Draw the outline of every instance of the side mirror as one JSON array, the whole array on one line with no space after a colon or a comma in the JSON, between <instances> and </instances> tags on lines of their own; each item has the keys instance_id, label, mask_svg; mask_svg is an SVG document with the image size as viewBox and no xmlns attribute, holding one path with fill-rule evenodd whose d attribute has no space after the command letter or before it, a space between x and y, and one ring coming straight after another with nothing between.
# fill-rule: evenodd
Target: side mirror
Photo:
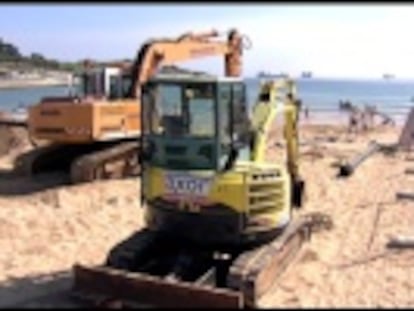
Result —
<instances>
[{"instance_id":1,"label":"side mirror","mask_svg":"<svg viewBox=\"0 0 414 311\"><path fill-rule=\"evenodd\" d=\"M139 154L139 163L142 164L151 160L153 155L155 151L155 147L153 143L149 142L149 143L143 145Z\"/></svg>"}]
</instances>

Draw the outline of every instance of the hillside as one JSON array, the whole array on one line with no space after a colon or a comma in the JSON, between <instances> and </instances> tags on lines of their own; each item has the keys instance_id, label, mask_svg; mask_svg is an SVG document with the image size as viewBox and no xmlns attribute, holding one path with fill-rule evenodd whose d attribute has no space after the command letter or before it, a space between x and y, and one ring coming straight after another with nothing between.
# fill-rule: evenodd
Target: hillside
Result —
<instances>
[{"instance_id":1,"label":"hillside","mask_svg":"<svg viewBox=\"0 0 414 311\"><path fill-rule=\"evenodd\" d=\"M37 69L67 71L73 72L80 68L81 62L66 62L55 60L57 59L48 58L41 54L33 51L30 55L23 55L18 47L14 44L6 41L0 37L0 72L7 72L12 70L19 71L29 71Z\"/></svg>"},{"instance_id":2,"label":"hillside","mask_svg":"<svg viewBox=\"0 0 414 311\"><path fill-rule=\"evenodd\" d=\"M33 52L29 55L23 55L18 47L14 44L6 41L0 37L0 74L12 71L21 71L46 70L78 72L82 69L84 60L79 60L74 62L70 62L49 58L37 52ZM127 62L132 62L132 60L126 58L121 60L99 61L91 59L89 61L99 66L100 65L108 63Z\"/></svg>"}]
</instances>

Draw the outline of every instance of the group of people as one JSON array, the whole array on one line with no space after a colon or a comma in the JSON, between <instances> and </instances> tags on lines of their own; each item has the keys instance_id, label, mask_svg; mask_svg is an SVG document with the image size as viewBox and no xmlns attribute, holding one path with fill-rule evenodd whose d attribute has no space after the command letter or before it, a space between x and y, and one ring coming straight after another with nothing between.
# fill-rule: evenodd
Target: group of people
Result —
<instances>
[{"instance_id":1,"label":"group of people","mask_svg":"<svg viewBox=\"0 0 414 311\"><path fill-rule=\"evenodd\" d=\"M383 118L382 125L395 125L395 121L388 116L377 111L376 106L370 105L365 105L363 109L358 108L348 101L339 101L339 109L344 110L350 112L349 117L348 132L352 133L356 133L366 131L375 127L375 116L379 116Z\"/></svg>"}]
</instances>

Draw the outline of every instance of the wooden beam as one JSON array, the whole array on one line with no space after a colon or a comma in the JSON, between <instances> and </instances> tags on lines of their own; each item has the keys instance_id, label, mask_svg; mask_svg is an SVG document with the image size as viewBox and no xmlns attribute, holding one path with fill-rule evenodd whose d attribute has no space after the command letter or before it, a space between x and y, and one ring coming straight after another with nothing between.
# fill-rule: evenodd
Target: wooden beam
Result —
<instances>
[{"instance_id":1,"label":"wooden beam","mask_svg":"<svg viewBox=\"0 0 414 311\"><path fill-rule=\"evenodd\" d=\"M399 200L414 200L414 193L398 192L396 194L396 199Z\"/></svg>"},{"instance_id":2,"label":"wooden beam","mask_svg":"<svg viewBox=\"0 0 414 311\"><path fill-rule=\"evenodd\" d=\"M389 248L414 248L414 236L396 236L389 239L387 246Z\"/></svg>"},{"instance_id":3,"label":"wooden beam","mask_svg":"<svg viewBox=\"0 0 414 311\"><path fill-rule=\"evenodd\" d=\"M408 168L405 170L405 174L414 174L414 168Z\"/></svg>"},{"instance_id":4,"label":"wooden beam","mask_svg":"<svg viewBox=\"0 0 414 311\"><path fill-rule=\"evenodd\" d=\"M22 127L26 128L28 127L27 122L26 120L7 119L6 119L0 119L0 126L15 127Z\"/></svg>"}]
</instances>

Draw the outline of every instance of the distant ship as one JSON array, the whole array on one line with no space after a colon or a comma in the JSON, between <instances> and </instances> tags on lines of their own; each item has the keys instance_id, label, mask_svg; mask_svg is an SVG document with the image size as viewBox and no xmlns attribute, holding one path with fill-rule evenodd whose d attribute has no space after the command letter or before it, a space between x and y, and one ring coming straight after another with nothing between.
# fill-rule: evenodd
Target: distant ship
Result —
<instances>
[{"instance_id":1,"label":"distant ship","mask_svg":"<svg viewBox=\"0 0 414 311\"><path fill-rule=\"evenodd\" d=\"M301 76L303 77L301 78L312 78L313 75L311 71L303 71Z\"/></svg>"},{"instance_id":2,"label":"distant ship","mask_svg":"<svg viewBox=\"0 0 414 311\"><path fill-rule=\"evenodd\" d=\"M391 74L385 73L387 74L383 74L383 79L388 80L393 79L396 77L392 74Z\"/></svg>"},{"instance_id":3,"label":"distant ship","mask_svg":"<svg viewBox=\"0 0 414 311\"><path fill-rule=\"evenodd\" d=\"M259 78L287 78L290 76L286 73L282 73L284 72L278 74L274 74L262 71L257 74L258 79Z\"/></svg>"}]
</instances>

